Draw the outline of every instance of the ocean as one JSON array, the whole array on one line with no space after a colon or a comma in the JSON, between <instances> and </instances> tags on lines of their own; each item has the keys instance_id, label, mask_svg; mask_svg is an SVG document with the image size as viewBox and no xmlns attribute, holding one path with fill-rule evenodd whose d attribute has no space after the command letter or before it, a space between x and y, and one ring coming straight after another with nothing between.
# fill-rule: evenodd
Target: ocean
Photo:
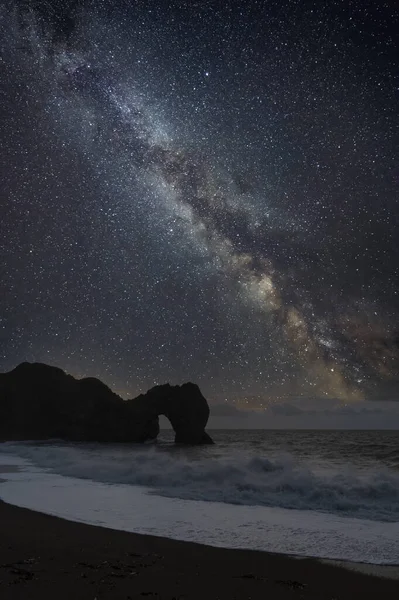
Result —
<instances>
[{"instance_id":1,"label":"ocean","mask_svg":"<svg viewBox=\"0 0 399 600\"><path fill-rule=\"evenodd\" d=\"M172 430L162 430L157 443L150 445L75 444L54 440L46 442L9 442L0 444L0 498L10 503L70 519L113 528L236 548L250 548L290 554L377 564L399 564L399 431L352 431L212 430L215 445L199 447L174 446Z\"/></svg>"}]
</instances>

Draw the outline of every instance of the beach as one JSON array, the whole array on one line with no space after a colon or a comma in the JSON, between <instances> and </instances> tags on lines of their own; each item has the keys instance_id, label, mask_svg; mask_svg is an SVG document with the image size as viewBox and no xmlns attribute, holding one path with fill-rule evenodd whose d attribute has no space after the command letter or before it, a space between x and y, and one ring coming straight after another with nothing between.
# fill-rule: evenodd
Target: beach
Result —
<instances>
[{"instance_id":1,"label":"beach","mask_svg":"<svg viewBox=\"0 0 399 600\"><path fill-rule=\"evenodd\" d=\"M316 599L343 600L347 598L397 598L399 593L399 580L362 573L312 559L302 559L264 552L226 549L103 528L65 520L0 502L0 596L2 600L29 599L119 599L150 598L167 600L200 599L218 600L261 599ZM384 567L380 567L377 573L384 574Z\"/></svg>"}]
</instances>

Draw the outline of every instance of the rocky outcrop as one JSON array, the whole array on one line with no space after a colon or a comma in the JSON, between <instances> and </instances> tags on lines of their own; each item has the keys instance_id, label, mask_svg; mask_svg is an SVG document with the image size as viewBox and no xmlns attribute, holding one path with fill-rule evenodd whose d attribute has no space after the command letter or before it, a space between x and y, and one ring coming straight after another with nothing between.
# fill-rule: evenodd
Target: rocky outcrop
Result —
<instances>
[{"instance_id":1,"label":"rocky outcrop","mask_svg":"<svg viewBox=\"0 0 399 600\"><path fill-rule=\"evenodd\" d=\"M208 404L197 385L189 382L180 386L172 386L168 384L156 386L146 393L128 402L130 409L140 415L151 409L153 421L161 414L168 418L175 432L175 443L194 444L212 443L211 439L205 431L210 412Z\"/></svg>"},{"instance_id":2,"label":"rocky outcrop","mask_svg":"<svg viewBox=\"0 0 399 600\"><path fill-rule=\"evenodd\" d=\"M94 378L76 379L58 368L39 363L22 363L11 372L0 374L0 440L43 439L57 438L74 441L124 442L143 442L155 439L159 432L159 415L165 415L170 421L175 432L175 443L194 444L213 443L205 429L209 416L209 405L196 384L186 383L181 386L159 385L135 399L124 401L99 380Z\"/></svg>"}]
</instances>

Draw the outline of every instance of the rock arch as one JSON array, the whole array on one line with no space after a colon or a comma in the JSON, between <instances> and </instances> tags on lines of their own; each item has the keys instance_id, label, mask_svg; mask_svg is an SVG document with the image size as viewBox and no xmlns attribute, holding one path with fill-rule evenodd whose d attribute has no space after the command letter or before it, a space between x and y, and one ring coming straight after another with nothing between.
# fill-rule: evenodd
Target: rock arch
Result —
<instances>
[{"instance_id":1,"label":"rock arch","mask_svg":"<svg viewBox=\"0 0 399 600\"><path fill-rule=\"evenodd\" d=\"M209 417L210 412L208 404L197 385L192 383L186 383L182 385L172 386L168 384L153 387L146 393L128 402L132 411L137 414L148 414L148 423L153 423L153 432L158 436L159 428L158 416L162 415L166 416L170 422L175 432L175 442L183 444L210 444L212 440L205 430Z\"/></svg>"}]
</instances>

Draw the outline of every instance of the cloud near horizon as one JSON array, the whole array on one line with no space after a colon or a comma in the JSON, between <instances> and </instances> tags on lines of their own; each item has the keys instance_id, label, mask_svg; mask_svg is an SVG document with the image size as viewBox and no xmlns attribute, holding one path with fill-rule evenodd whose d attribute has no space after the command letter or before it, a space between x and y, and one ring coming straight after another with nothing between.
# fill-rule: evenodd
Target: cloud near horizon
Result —
<instances>
[{"instance_id":1,"label":"cloud near horizon","mask_svg":"<svg viewBox=\"0 0 399 600\"><path fill-rule=\"evenodd\" d=\"M318 429L399 429L399 401L366 401L354 404L348 404L332 400L325 400L321 403L313 399L304 398L273 404L261 411L257 410L240 410L229 404L217 404L211 407L210 428L256 428L263 429L279 428Z\"/></svg>"}]
</instances>

